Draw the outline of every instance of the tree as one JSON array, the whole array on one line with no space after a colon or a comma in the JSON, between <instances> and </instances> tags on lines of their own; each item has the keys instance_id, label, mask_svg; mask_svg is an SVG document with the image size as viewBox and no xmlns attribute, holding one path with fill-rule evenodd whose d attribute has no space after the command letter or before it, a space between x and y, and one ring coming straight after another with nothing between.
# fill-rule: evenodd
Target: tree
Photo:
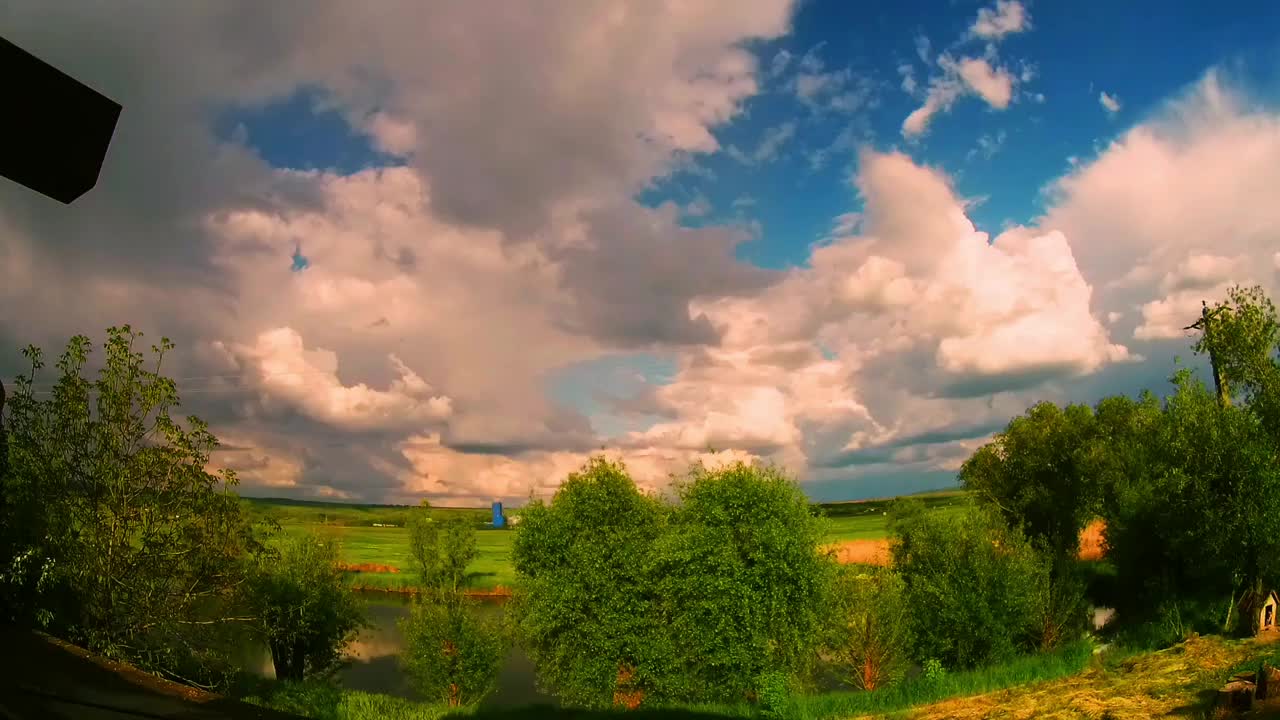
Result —
<instances>
[{"instance_id":1,"label":"tree","mask_svg":"<svg viewBox=\"0 0 1280 720\"><path fill-rule=\"evenodd\" d=\"M659 614L661 607L652 568L653 548L665 525L665 508L660 501L639 491L622 464L595 456L580 471L570 474L549 503L534 500L523 510L521 523L514 528L512 556L517 582L510 612L522 642L537 671L540 684L571 705L600 708L633 704L671 694L675 651L669 630Z\"/></svg>"},{"instance_id":2,"label":"tree","mask_svg":"<svg viewBox=\"0 0 1280 720\"><path fill-rule=\"evenodd\" d=\"M170 414L179 404L175 383L159 373L164 354L174 346L166 339L152 349L154 364L149 370L134 347L141 335L128 327L109 329L104 366L93 381L82 376L92 345L83 335L72 338L57 365L60 375L47 399L39 399L34 381L43 364L41 350L31 346L23 352L31 364L30 374L19 378L8 406L9 473L3 478L3 540L0 544L10 615L22 622L42 622L55 633L100 653L174 675L194 673L215 662L216 635L230 622L235 592L243 578L241 557L253 543L234 488L234 473L211 474L205 470L217 441L200 419L190 415L183 427Z\"/></svg>"},{"instance_id":3,"label":"tree","mask_svg":"<svg viewBox=\"0 0 1280 720\"><path fill-rule=\"evenodd\" d=\"M971 668L1008 659L1021 651L1035 649L1037 589L1050 581L1047 564L1018 528L1008 528L993 511L975 507L953 517L924 512L919 499L896 501L890 509L893 563L905 586L904 599L910 611L917 661L938 660L947 668Z\"/></svg>"},{"instance_id":4,"label":"tree","mask_svg":"<svg viewBox=\"0 0 1280 720\"><path fill-rule=\"evenodd\" d=\"M495 688L499 671L507 646L502 627L494 620L480 617L470 604L458 602L449 603L426 600L415 604L409 617L402 621L401 626L405 636L406 648L401 660L416 689L426 696L440 699L452 707L472 705L480 701Z\"/></svg>"},{"instance_id":5,"label":"tree","mask_svg":"<svg viewBox=\"0 0 1280 720\"><path fill-rule=\"evenodd\" d=\"M1276 357L1280 347L1280 325L1275 306L1259 286L1244 288L1235 285L1229 290L1227 299L1206 310L1204 320L1192 326L1203 331L1192 347L1196 352L1209 355L1221 382L1225 385L1224 396L1241 398L1252 411L1256 412L1274 435L1280 435L1280 360Z\"/></svg>"},{"instance_id":6,"label":"tree","mask_svg":"<svg viewBox=\"0 0 1280 720\"><path fill-rule=\"evenodd\" d=\"M899 575L889 569L875 569L846 566L840 569L834 598L832 631L828 649L837 666L842 670L848 683L860 690L872 690L893 685L901 680L909 667L913 643L910 609L906 601L905 585Z\"/></svg>"},{"instance_id":7,"label":"tree","mask_svg":"<svg viewBox=\"0 0 1280 720\"><path fill-rule=\"evenodd\" d=\"M340 568L337 548L332 540L307 533L299 536L283 538L273 547L265 549L255 560L247 587L247 602L256 619L255 626L270 650L277 679L300 681L306 676L330 669L338 663L342 652L365 623L362 606L351 590Z\"/></svg>"},{"instance_id":8,"label":"tree","mask_svg":"<svg viewBox=\"0 0 1280 720\"><path fill-rule=\"evenodd\" d=\"M1277 461L1275 439L1257 415L1246 408L1221 405L1216 395L1184 368L1172 378L1177 391L1166 400L1159 422L1147 428L1143 455L1150 460L1141 481L1128 484L1122 491L1107 517L1109 552L1124 590L1118 610L1135 618L1146 617L1168 599L1217 609L1213 623L1210 616L1191 619L1205 630L1231 622L1230 610L1240 593L1280 581L1275 559L1280 551L1280 465Z\"/></svg>"},{"instance_id":9,"label":"tree","mask_svg":"<svg viewBox=\"0 0 1280 720\"><path fill-rule=\"evenodd\" d=\"M682 654L682 674L690 684L691 699L739 701L749 696L761 676L777 672L796 681L812 668L827 618L824 613L835 571L835 563L820 550L826 527L796 483L775 468L738 463L714 471L697 466L677 486L679 501L658 546L656 572L664 611Z\"/></svg>"},{"instance_id":10,"label":"tree","mask_svg":"<svg viewBox=\"0 0 1280 720\"><path fill-rule=\"evenodd\" d=\"M429 503L424 499L419 508L411 513L409 521L410 543L410 555L423 592L438 600L445 600L458 597L466 585L468 567L478 555L475 530L463 517L456 516L437 523L431 516Z\"/></svg>"},{"instance_id":11,"label":"tree","mask_svg":"<svg viewBox=\"0 0 1280 720\"><path fill-rule=\"evenodd\" d=\"M1012 420L1005 430L966 461L960 470L960 480L977 498L998 511L1007 523L1019 527L1054 558L1061 572L1070 569L1078 553L1080 532L1100 511L1100 491L1095 477L1086 470L1088 451L1097 425L1093 412L1088 406L1072 405L1063 408L1043 401Z\"/></svg>"}]
</instances>

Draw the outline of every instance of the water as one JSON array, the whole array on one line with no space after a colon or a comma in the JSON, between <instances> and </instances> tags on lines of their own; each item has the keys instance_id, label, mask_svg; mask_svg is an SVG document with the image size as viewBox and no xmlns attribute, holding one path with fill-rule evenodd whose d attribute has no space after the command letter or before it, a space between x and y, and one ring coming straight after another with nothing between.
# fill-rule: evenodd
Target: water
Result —
<instances>
[{"instance_id":1,"label":"water","mask_svg":"<svg viewBox=\"0 0 1280 720\"><path fill-rule=\"evenodd\" d=\"M399 664L399 656L404 650L405 640L397 623L409 614L411 603L408 597L387 593L359 593L366 603L367 616L372 624L348 648L349 663L336 675L343 688L390 695L421 701L427 699L413 689ZM540 703L555 704L554 699L540 693L536 689L533 665L518 647L511 650L500 669L496 690L481 704L487 707L506 707ZM264 676L273 678L274 674L269 653L264 647L250 650L250 666ZM501 600L479 602L478 612L488 615L500 615L505 611Z\"/></svg>"}]
</instances>

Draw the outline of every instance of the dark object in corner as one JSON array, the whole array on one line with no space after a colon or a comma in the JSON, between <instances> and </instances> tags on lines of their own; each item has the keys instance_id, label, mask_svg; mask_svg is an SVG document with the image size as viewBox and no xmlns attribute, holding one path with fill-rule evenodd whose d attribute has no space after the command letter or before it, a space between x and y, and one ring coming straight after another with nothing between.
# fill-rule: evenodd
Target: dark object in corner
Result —
<instances>
[{"instance_id":1,"label":"dark object in corner","mask_svg":"<svg viewBox=\"0 0 1280 720\"><path fill-rule=\"evenodd\" d=\"M122 108L122 106L5 39L0 37L0 147L0 175L65 204L69 204L95 187Z\"/></svg>"}]
</instances>

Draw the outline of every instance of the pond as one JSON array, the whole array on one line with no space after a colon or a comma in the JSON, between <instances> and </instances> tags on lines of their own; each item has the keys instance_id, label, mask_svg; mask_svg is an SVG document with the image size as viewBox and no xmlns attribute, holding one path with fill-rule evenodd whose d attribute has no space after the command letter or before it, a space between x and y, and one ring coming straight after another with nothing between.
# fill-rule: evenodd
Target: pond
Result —
<instances>
[{"instance_id":1,"label":"pond","mask_svg":"<svg viewBox=\"0 0 1280 720\"><path fill-rule=\"evenodd\" d=\"M338 673L337 678L342 686L350 689L396 696L416 700L427 700L410 686L408 678L399 665L399 655L404 651L404 637L398 626L399 621L409 615L411 599L394 593L358 593L366 603L367 615L373 627L364 630L348 649L350 662ZM532 704L555 704L555 700L537 691L532 663L517 646L510 651L500 671L496 690L481 705L488 707L508 707ZM250 650L252 668L268 678L274 675L269 653L264 647ZM478 612L500 616L505 610L500 599L478 602Z\"/></svg>"}]
</instances>

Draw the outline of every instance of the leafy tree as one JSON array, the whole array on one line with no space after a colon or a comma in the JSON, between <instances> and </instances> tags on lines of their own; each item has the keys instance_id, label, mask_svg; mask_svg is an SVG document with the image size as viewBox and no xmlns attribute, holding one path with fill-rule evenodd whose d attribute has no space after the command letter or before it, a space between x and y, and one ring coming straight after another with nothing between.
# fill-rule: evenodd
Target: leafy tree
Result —
<instances>
[{"instance_id":1,"label":"leafy tree","mask_svg":"<svg viewBox=\"0 0 1280 720\"><path fill-rule=\"evenodd\" d=\"M1087 471L1087 456L1097 423L1093 412L1088 406L1072 405L1063 408L1043 401L1010 422L1006 429L966 461L960 470L960 481L981 501L998 510L1007 523L1019 527L1057 561L1059 568L1070 569L1078 552L1080 532L1099 512L1101 495L1094 476Z\"/></svg>"},{"instance_id":2,"label":"leafy tree","mask_svg":"<svg viewBox=\"0 0 1280 720\"><path fill-rule=\"evenodd\" d=\"M276 547L267 548L257 556L246 588L248 604L256 619L256 627L270 649L277 679L299 681L306 676L330 669L338 663L342 651L354 638L365 622L362 605L351 590L340 568L337 548L332 540L308 534L280 539Z\"/></svg>"},{"instance_id":3,"label":"leafy tree","mask_svg":"<svg viewBox=\"0 0 1280 720\"><path fill-rule=\"evenodd\" d=\"M1230 397L1242 398L1248 407L1258 414L1273 435L1280 436L1280 327L1275 306L1259 286L1244 288L1236 286L1229 290L1228 297L1207 311L1208 323L1202 326L1203 333L1193 346L1195 352L1209 355L1226 387L1225 393Z\"/></svg>"},{"instance_id":4,"label":"leafy tree","mask_svg":"<svg viewBox=\"0 0 1280 720\"><path fill-rule=\"evenodd\" d=\"M631 705L673 692L668 683L675 669L673 640L659 614L661 607L652 570L652 550L665 525L665 508L659 500L640 492L622 465L597 456L566 479L550 502L533 501L523 510L521 523L514 528L512 559L518 577L511 609L513 623L534 665L541 685L572 705L602 708L616 704Z\"/></svg>"},{"instance_id":5,"label":"leafy tree","mask_svg":"<svg viewBox=\"0 0 1280 720\"><path fill-rule=\"evenodd\" d=\"M913 643L910 609L906 601L906 589L901 577L891 570L845 566L838 574L829 651L837 666L844 672L847 682L859 690L873 690L895 684L903 678L909 666Z\"/></svg>"},{"instance_id":6,"label":"leafy tree","mask_svg":"<svg viewBox=\"0 0 1280 720\"><path fill-rule=\"evenodd\" d=\"M475 530L464 518L455 516L438 523L431 516L429 503L424 499L420 507L411 514L409 521L410 543L410 554L423 591L438 601L458 597L466 585L468 567L478 555Z\"/></svg>"},{"instance_id":7,"label":"leafy tree","mask_svg":"<svg viewBox=\"0 0 1280 720\"><path fill-rule=\"evenodd\" d=\"M1176 392L1167 399L1159 422L1147 428L1143 456L1151 459L1141 480L1124 487L1107 518L1109 552L1124 590L1119 611L1136 618L1148 616L1167 599L1219 605L1219 623L1230 624L1230 609L1241 592L1280 581L1276 560L1280 550L1280 467L1277 462L1275 440L1255 414L1246 409L1221 405L1214 394L1184 368L1173 377ZM1199 626L1208 630L1202 617Z\"/></svg>"},{"instance_id":8,"label":"leafy tree","mask_svg":"<svg viewBox=\"0 0 1280 720\"><path fill-rule=\"evenodd\" d=\"M474 705L495 689L499 670L507 648L503 627L496 621L479 616L470 603L423 601L415 604L410 616L400 623L407 643L402 663L416 689L426 696L440 699L452 707Z\"/></svg>"},{"instance_id":9,"label":"leafy tree","mask_svg":"<svg viewBox=\"0 0 1280 720\"><path fill-rule=\"evenodd\" d=\"M205 470L217 441L200 419L188 416L184 428L170 414L179 405L175 383L159 373L164 354L174 346L166 339L152 349L155 364L148 368L134 347L141 335L127 326L108 330L105 362L95 381L83 376L92 343L82 335L72 339L57 364L60 374L48 399L40 399L33 383L44 365L40 349L31 346L23 352L31 363L30 373L19 378L8 406L9 473L4 477L0 550L9 615L20 622L41 622L55 633L105 655L176 675L194 673L215 660L216 637L231 619L234 595L243 577L241 557L253 543L237 497L230 491L236 481L234 473L211 474Z\"/></svg>"},{"instance_id":10,"label":"leafy tree","mask_svg":"<svg viewBox=\"0 0 1280 720\"><path fill-rule=\"evenodd\" d=\"M682 655L683 671L691 699L737 701L749 696L757 677L774 672L796 679L811 669L827 619L824 612L835 570L834 562L820 551L826 525L814 512L799 486L775 468L739 463L712 471L698 466L677 487L679 500L657 550L658 590Z\"/></svg>"},{"instance_id":11,"label":"leafy tree","mask_svg":"<svg viewBox=\"0 0 1280 720\"><path fill-rule=\"evenodd\" d=\"M933 659L952 669L971 668L1004 660L1033 647L1038 588L1049 582L1046 563L1018 528L1008 528L993 512L975 507L953 517L924 512L919 499L896 501L891 507L892 554L894 566L904 582L904 601L910 609L916 659L923 661Z\"/></svg>"}]
</instances>

